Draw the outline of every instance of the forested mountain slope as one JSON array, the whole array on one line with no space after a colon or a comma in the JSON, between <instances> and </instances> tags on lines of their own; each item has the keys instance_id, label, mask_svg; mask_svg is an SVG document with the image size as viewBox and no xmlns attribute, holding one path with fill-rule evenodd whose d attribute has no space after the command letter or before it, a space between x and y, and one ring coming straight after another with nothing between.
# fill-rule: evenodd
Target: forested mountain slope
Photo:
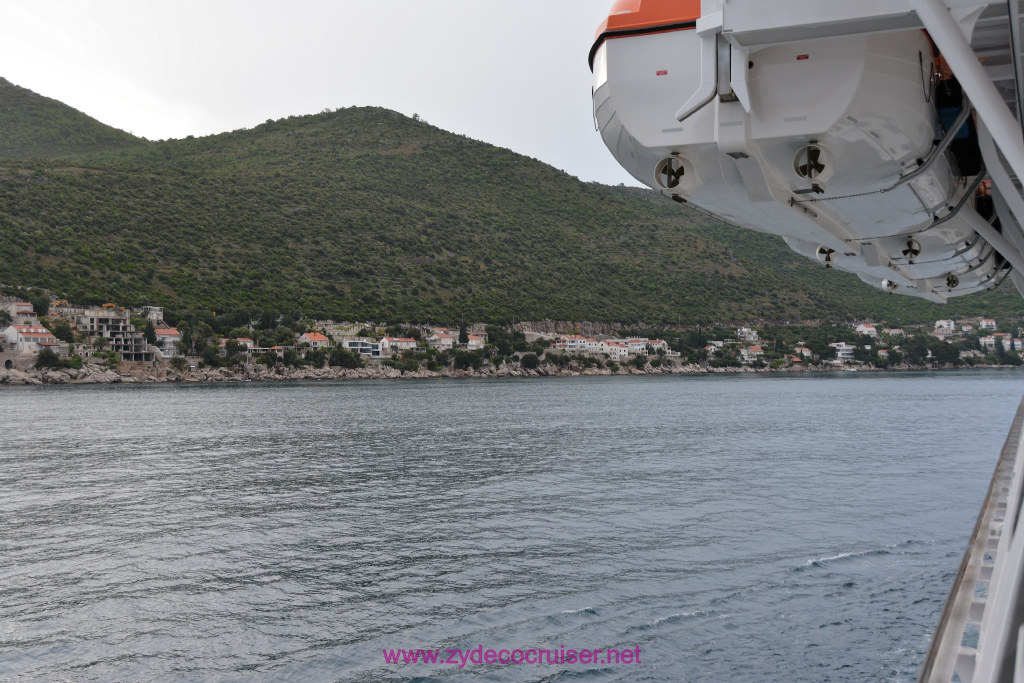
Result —
<instances>
[{"instance_id":1,"label":"forested mountain slope","mask_svg":"<svg viewBox=\"0 0 1024 683\"><path fill-rule=\"evenodd\" d=\"M39 128L53 127L52 136L26 125L0 139L0 156L0 285L43 287L72 301L163 305L176 310L279 310L338 318L398 321L485 321L551 319L675 324L755 319L858 318L925 320L957 314L1022 315L1024 307L1010 285L987 295L955 299L948 307L877 292L848 274L829 271L790 252L780 240L724 225L642 190L585 183L533 159L433 127L422 121L379 108L351 108L270 122L254 128L202 138L157 142L118 137L105 126L44 114ZM52 139L96 139L101 152L74 143L78 152L55 157ZM37 119L7 112L7 121Z\"/></svg>"}]
</instances>

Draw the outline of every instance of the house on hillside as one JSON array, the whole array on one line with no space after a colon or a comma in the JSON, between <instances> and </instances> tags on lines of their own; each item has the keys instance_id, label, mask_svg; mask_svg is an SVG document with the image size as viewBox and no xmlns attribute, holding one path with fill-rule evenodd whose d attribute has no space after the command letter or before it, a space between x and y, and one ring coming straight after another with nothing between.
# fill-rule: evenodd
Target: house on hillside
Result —
<instances>
[{"instance_id":1,"label":"house on hillside","mask_svg":"<svg viewBox=\"0 0 1024 683\"><path fill-rule=\"evenodd\" d=\"M856 347L845 342L830 343L829 346L836 350L836 360L842 363L854 361L854 352Z\"/></svg>"},{"instance_id":2,"label":"house on hillside","mask_svg":"<svg viewBox=\"0 0 1024 683\"><path fill-rule=\"evenodd\" d=\"M29 325L38 322L34 308L32 303L15 301L3 305L3 309L9 313L14 324L19 325Z\"/></svg>"},{"instance_id":3,"label":"house on hillside","mask_svg":"<svg viewBox=\"0 0 1024 683\"><path fill-rule=\"evenodd\" d=\"M471 351L478 350L482 350L485 344L482 336L477 335L473 334L469 334L467 343L466 348Z\"/></svg>"},{"instance_id":4,"label":"house on hillside","mask_svg":"<svg viewBox=\"0 0 1024 683\"><path fill-rule=\"evenodd\" d=\"M57 352L59 347L59 340L46 328L40 325L27 325L11 324L3 332L4 340L14 351L18 355L34 355L39 353L42 349L47 348Z\"/></svg>"},{"instance_id":5,"label":"house on hillside","mask_svg":"<svg viewBox=\"0 0 1024 683\"><path fill-rule=\"evenodd\" d=\"M997 329L997 325L995 319L985 318L980 321L978 325L979 329L989 330L993 330Z\"/></svg>"},{"instance_id":6,"label":"house on hillside","mask_svg":"<svg viewBox=\"0 0 1024 683\"><path fill-rule=\"evenodd\" d=\"M757 332L751 328L747 327L739 327L737 330L737 338L744 341L755 343L759 341L759 336Z\"/></svg>"},{"instance_id":7,"label":"house on hillside","mask_svg":"<svg viewBox=\"0 0 1024 683\"><path fill-rule=\"evenodd\" d=\"M382 349L381 342L371 339L351 339L342 341L342 346L349 351L373 358L380 358L382 354Z\"/></svg>"},{"instance_id":8,"label":"house on hillside","mask_svg":"<svg viewBox=\"0 0 1024 683\"><path fill-rule=\"evenodd\" d=\"M669 347L667 341L659 339L653 340L648 340L648 348L656 353L659 351L663 351L668 354Z\"/></svg>"},{"instance_id":9,"label":"house on hillside","mask_svg":"<svg viewBox=\"0 0 1024 683\"><path fill-rule=\"evenodd\" d=\"M624 343L616 341L604 341L605 351L611 360L615 361L627 359L629 354L628 348Z\"/></svg>"},{"instance_id":10,"label":"house on hillside","mask_svg":"<svg viewBox=\"0 0 1024 683\"><path fill-rule=\"evenodd\" d=\"M743 364L751 364L763 358L764 353L761 347L757 345L752 345L740 349L740 359Z\"/></svg>"},{"instance_id":11,"label":"house on hillside","mask_svg":"<svg viewBox=\"0 0 1024 683\"><path fill-rule=\"evenodd\" d=\"M381 351L383 355L393 355L408 350L415 350L418 346L417 340L410 338L399 338L387 336L381 339Z\"/></svg>"},{"instance_id":12,"label":"house on hillside","mask_svg":"<svg viewBox=\"0 0 1024 683\"><path fill-rule=\"evenodd\" d=\"M878 337L878 333L874 325L869 323L864 323L857 326L855 330L858 334L865 335L874 338Z\"/></svg>"},{"instance_id":13,"label":"house on hillside","mask_svg":"<svg viewBox=\"0 0 1024 683\"><path fill-rule=\"evenodd\" d=\"M648 351L647 349L649 341L647 338L633 338L625 341L628 351L632 355L639 355L648 356Z\"/></svg>"},{"instance_id":14,"label":"house on hillside","mask_svg":"<svg viewBox=\"0 0 1024 683\"><path fill-rule=\"evenodd\" d=\"M154 330L157 340L157 345L163 358L172 358L180 355L178 351L177 345L182 339L180 332L176 328L170 327L158 328Z\"/></svg>"},{"instance_id":15,"label":"house on hillside","mask_svg":"<svg viewBox=\"0 0 1024 683\"><path fill-rule=\"evenodd\" d=\"M596 341L581 335L561 335L555 340L559 343L566 349L567 353L574 354L582 354L587 351L588 345L592 344Z\"/></svg>"},{"instance_id":16,"label":"house on hillside","mask_svg":"<svg viewBox=\"0 0 1024 683\"><path fill-rule=\"evenodd\" d=\"M312 348L327 348L331 345L329 340L324 334L317 332L306 332L298 337L298 344L307 344Z\"/></svg>"},{"instance_id":17,"label":"house on hillside","mask_svg":"<svg viewBox=\"0 0 1024 683\"><path fill-rule=\"evenodd\" d=\"M143 315L156 326L165 326L166 324L163 317L164 313L163 307L147 306L143 307Z\"/></svg>"},{"instance_id":18,"label":"house on hillside","mask_svg":"<svg viewBox=\"0 0 1024 683\"><path fill-rule=\"evenodd\" d=\"M432 348L444 350L453 348L455 340L451 334L447 332L440 332L436 331L427 338L428 345Z\"/></svg>"}]
</instances>

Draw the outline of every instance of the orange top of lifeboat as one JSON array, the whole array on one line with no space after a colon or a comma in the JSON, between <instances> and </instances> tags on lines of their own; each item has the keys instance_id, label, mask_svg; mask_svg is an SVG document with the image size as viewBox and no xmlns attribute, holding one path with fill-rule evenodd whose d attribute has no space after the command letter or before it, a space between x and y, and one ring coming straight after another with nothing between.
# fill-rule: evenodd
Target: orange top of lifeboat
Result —
<instances>
[{"instance_id":1,"label":"orange top of lifeboat","mask_svg":"<svg viewBox=\"0 0 1024 683\"><path fill-rule=\"evenodd\" d=\"M599 26L589 57L591 68L595 54L604 41L612 38L695 28L697 19L701 16L701 0L615 0L607 20Z\"/></svg>"}]
</instances>

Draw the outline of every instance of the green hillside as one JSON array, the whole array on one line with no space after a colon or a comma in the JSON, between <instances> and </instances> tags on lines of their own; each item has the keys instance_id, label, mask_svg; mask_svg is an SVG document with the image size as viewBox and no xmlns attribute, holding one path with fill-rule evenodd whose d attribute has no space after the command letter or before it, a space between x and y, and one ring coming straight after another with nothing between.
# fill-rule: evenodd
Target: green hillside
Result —
<instances>
[{"instance_id":1,"label":"green hillside","mask_svg":"<svg viewBox=\"0 0 1024 683\"><path fill-rule=\"evenodd\" d=\"M146 142L125 132L100 123L94 119L64 104L10 83L7 79L0 78L0 158L46 157L50 158L69 154L121 148L142 144Z\"/></svg>"},{"instance_id":2,"label":"green hillside","mask_svg":"<svg viewBox=\"0 0 1024 683\"><path fill-rule=\"evenodd\" d=\"M827 270L790 252L779 239L725 226L640 189L585 184L542 163L379 108L352 108L266 123L256 128L204 138L141 144L55 159L0 159L0 284L42 287L73 301L164 305L173 310L278 310L345 319L418 321L562 319L618 322L679 323L744 320L871 317L915 322L958 314L1023 315L1024 305L1009 285L988 295L957 299L947 307L877 292L850 275ZM39 141L38 156L47 156L48 145Z\"/></svg>"}]
</instances>

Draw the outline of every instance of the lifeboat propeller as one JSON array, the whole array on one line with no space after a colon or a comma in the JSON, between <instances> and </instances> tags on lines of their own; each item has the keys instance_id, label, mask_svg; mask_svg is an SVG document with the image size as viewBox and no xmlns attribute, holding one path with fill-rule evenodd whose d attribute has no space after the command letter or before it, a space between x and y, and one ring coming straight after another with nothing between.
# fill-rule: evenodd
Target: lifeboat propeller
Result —
<instances>
[{"instance_id":1,"label":"lifeboat propeller","mask_svg":"<svg viewBox=\"0 0 1024 683\"><path fill-rule=\"evenodd\" d=\"M686 173L685 164L677 157L669 157L662 160L658 165L655 172L656 178L659 184L666 189L672 189L678 186Z\"/></svg>"},{"instance_id":2,"label":"lifeboat propeller","mask_svg":"<svg viewBox=\"0 0 1024 683\"><path fill-rule=\"evenodd\" d=\"M826 169L826 165L822 160L823 153L821 148L817 146L807 146L800 149L797 154L794 161L794 167L796 172L800 177L808 179L814 179L821 175Z\"/></svg>"},{"instance_id":3,"label":"lifeboat propeller","mask_svg":"<svg viewBox=\"0 0 1024 683\"><path fill-rule=\"evenodd\" d=\"M915 260L921 253L921 244L912 238L907 240L905 246L901 252L909 264L913 264Z\"/></svg>"}]
</instances>

